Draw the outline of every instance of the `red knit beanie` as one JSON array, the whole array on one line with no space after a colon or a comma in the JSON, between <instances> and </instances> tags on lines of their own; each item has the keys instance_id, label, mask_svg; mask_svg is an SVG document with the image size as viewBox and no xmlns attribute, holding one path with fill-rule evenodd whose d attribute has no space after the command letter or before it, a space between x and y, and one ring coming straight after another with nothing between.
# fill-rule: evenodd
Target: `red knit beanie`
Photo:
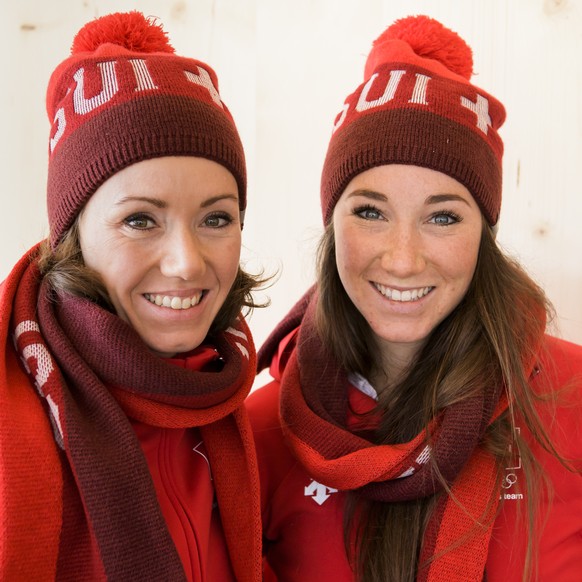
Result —
<instances>
[{"instance_id":1,"label":"red knit beanie","mask_svg":"<svg viewBox=\"0 0 582 582\"><path fill-rule=\"evenodd\" d=\"M436 170L454 178L471 192L488 222L492 226L498 222L501 201L503 144L497 131L505 119L505 109L498 100L470 83L473 65L471 49L458 35L435 20L425 16L415 16L398 20L375 41L365 66L364 82L346 99L343 110L337 116L322 173L321 198L323 217L326 225L330 222L336 203L349 182L358 174L373 167L388 164L411 164Z\"/></svg>"},{"instance_id":2,"label":"red knit beanie","mask_svg":"<svg viewBox=\"0 0 582 582\"><path fill-rule=\"evenodd\" d=\"M110 14L86 24L75 37L70 57L58 66L51 76L47 93L47 110L52 126L50 137L47 199L51 246L55 247L89 198L106 179L127 166L146 159L164 156L194 156L207 158L223 165L233 174L238 186L241 213L246 208L246 172L243 148L232 117L219 95L217 75L208 65L196 60L177 56L161 26L137 12Z\"/></svg>"}]
</instances>

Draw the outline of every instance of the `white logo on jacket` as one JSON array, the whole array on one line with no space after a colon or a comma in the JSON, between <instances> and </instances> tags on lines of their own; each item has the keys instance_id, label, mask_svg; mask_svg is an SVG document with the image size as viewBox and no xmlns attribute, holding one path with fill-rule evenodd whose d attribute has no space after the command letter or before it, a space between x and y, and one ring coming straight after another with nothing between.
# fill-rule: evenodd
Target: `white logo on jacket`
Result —
<instances>
[{"instance_id":1,"label":"white logo on jacket","mask_svg":"<svg viewBox=\"0 0 582 582\"><path fill-rule=\"evenodd\" d=\"M524 494L519 490L519 481L518 477L521 473L522 465L521 457L518 451L513 450L513 445L510 445L509 449L512 456L512 459L509 464L505 469L506 472L501 485L503 490L501 493L500 498L504 500L521 500L524 498ZM516 432L520 434L520 427L516 427Z\"/></svg>"},{"instance_id":2,"label":"white logo on jacket","mask_svg":"<svg viewBox=\"0 0 582 582\"><path fill-rule=\"evenodd\" d=\"M312 480L310 484L304 488L304 496L312 498L318 505L322 505L333 493L337 493L338 490L327 486Z\"/></svg>"}]
</instances>

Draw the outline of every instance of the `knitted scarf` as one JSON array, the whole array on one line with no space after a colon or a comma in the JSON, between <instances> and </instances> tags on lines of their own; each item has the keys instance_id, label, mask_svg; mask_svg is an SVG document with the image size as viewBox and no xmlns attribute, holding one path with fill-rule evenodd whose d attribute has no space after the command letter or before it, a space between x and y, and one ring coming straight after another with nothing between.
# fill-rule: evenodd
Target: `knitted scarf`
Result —
<instances>
[{"instance_id":1,"label":"knitted scarf","mask_svg":"<svg viewBox=\"0 0 582 582\"><path fill-rule=\"evenodd\" d=\"M28 507L19 507L2 495L2 573L31 571L10 562L21 537L35 535L46 543L46 560L38 564L35 579L79 580L83 579L185 581L184 570L162 515L146 461L128 417L159 427L199 427L212 466L213 480L228 548L237 581L260 581L260 509L257 467L250 428L242 404L251 387L255 370L255 353L250 333L242 317L232 327L212 340L225 365L220 372L195 372L169 363L152 354L131 327L113 314L84 299L66 295L52 302L34 260L24 257L2 287L2 315L4 320L12 297L11 328L16 349L43 402L55 439L25 447L14 434L11 449L3 443L1 489L28 488L20 497L30 499L45 493L45 480L51 482L51 498L42 516L27 514ZM23 483L19 470L25 463L38 466L37 480ZM14 388L7 377L6 398L11 405ZM30 408L29 422L39 415ZM41 423L36 432L43 435Z\"/></svg>"},{"instance_id":2,"label":"knitted scarf","mask_svg":"<svg viewBox=\"0 0 582 582\"><path fill-rule=\"evenodd\" d=\"M417 578L419 582L483 581L489 541L499 498L495 459L478 445L489 423L501 413L505 406L499 387L487 388L478 396L470 398L452 406L431 422L427 432L422 432L409 442L395 445L376 445L350 432L346 427L348 383L347 374L323 346L315 327L314 319L316 296L313 287L296 305L259 351L259 369L265 367L279 340L300 324L295 349L290 355L281 380L280 412L283 431L294 454L314 479L328 486L341 490L358 490L363 497L384 502L395 502L427 497L442 490L442 485L435 473L435 465L450 488L450 494L441 496L427 527L419 563L429 565L420 569Z\"/></svg>"}]
</instances>

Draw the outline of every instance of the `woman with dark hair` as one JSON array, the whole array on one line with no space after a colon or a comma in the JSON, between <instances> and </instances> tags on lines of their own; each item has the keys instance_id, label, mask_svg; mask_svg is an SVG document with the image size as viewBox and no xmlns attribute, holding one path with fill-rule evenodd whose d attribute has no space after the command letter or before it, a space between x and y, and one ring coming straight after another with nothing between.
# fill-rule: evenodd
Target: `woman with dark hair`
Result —
<instances>
[{"instance_id":1,"label":"woman with dark hair","mask_svg":"<svg viewBox=\"0 0 582 582\"><path fill-rule=\"evenodd\" d=\"M398 20L376 40L366 63L364 82L349 96L336 120L322 173L321 198L325 232L319 248L317 282L276 328L259 353L259 370L269 366L274 381L251 395L248 405L257 443L262 486L265 549L268 575L284 581L474 581L577 580L582 570L582 442L579 418L582 411L582 347L544 335L551 310L543 293L520 266L503 254L494 240L501 204L502 142L498 133L506 114L500 101L470 83L473 55L463 39L431 18L420 16Z\"/></svg>"},{"instance_id":2,"label":"woman with dark hair","mask_svg":"<svg viewBox=\"0 0 582 582\"><path fill-rule=\"evenodd\" d=\"M219 94L216 73L205 63L176 55L161 26L137 12L104 16L87 24L76 35L70 56L55 69L48 86L47 107L52 127L49 145L48 210L50 237L23 257L0 287L2 359L0 382L0 579L5 580L118 580L259 581L261 577L259 480L250 425L243 404L255 377L256 359L253 341L240 310L253 307L251 292L261 281L240 269L241 229L247 200L244 151L234 122Z\"/></svg>"}]
</instances>

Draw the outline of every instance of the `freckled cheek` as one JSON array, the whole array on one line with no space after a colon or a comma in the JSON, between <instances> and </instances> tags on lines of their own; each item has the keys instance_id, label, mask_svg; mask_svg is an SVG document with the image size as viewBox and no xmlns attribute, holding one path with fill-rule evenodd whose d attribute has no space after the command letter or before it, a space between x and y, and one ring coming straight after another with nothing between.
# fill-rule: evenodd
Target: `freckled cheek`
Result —
<instances>
[{"instance_id":1,"label":"freckled cheek","mask_svg":"<svg viewBox=\"0 0 582 582\"><path fill-rule=\"evenodd\" d=\"M342 231L335 234L336 260L339 266L340 263L349 264L356 264L361 260L360 255L365 252L369 245L369 241L362 240L352 234L349 230L346 232Z\"/></svg>"},{"instance_id":2,"label":"freckled cheek","mask_svg":"<svg viewBox=\"0 0 582 582\"><path fill-rule=\"evenodd\" d=\"M449 266L451 278L455 279L467 289L473 277L477 262L478 252L478 245L472 244L470 242L465 245L458 247L451 256L455 258L449 262Z\"/></svg>"},{"instance_id":3,"label":"freckled cheek","mask_svg":"<svg viewBox=\"0 0 582 582\"><path fill-rule=\"evenodd\" d=\"M335 256L337 268L342 280L346 272L349 271L352 260L351 254L349 245L344 244L341 240L336 242Z\"/></svg>"},{"instance_id":4,"label":"freckled cheek","mask_svg":"<svg viewBox=\"0 0 582 582\"><path fill-rule=\"evenodd\" d=\"M336 262L339 278L347 294L355 303L362 292L360 285L365 268L365 263L360 253L353 244L348 243L340 246L336 246Z\"/></svg>"}]
</instances>

